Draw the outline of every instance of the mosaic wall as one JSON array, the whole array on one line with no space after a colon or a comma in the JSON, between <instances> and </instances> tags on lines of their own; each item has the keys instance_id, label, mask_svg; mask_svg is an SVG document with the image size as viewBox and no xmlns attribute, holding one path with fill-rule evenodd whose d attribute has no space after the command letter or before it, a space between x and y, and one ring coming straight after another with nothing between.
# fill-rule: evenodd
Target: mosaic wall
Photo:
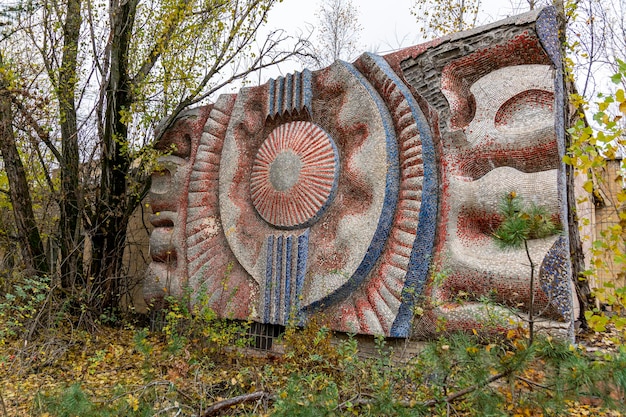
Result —
<instances>
[{"instance_id":1,"label":"mosaic wall","mask_svg":"<svg viewBox=\"0 0 626 417\"><path fill-rule=\"evenodd\" d=\"M530 270L524 249L500 249L491 235L502 219L497 210L503 195L514 191L525 200L545 207L561 225L566 226L562 165L563 119L559 106L561 74L554 9L548 8L383 56L366 53L352 63L339 61L321 71L305 71L270 80L266 85L242 89L237 95L221 95L214 104L187 112L163 136L157 147L174 152L161 159L160 169L153 174L151 192L152 221L151 262L144 284L145 299L154 303L168 293L178 297L191 290L192 300L201 300L223 317L283 325L293 321L301 325L314 314L321 314L334 330L397 337L433 337L443 319L448 330L505 326L514 309L527 311L530 297ZM537 263L540 283L535 289L536 300L549 319L570 323L573 311L567 235L561 234L528 242L532 259Z\"/></svg>"}]
</instances>

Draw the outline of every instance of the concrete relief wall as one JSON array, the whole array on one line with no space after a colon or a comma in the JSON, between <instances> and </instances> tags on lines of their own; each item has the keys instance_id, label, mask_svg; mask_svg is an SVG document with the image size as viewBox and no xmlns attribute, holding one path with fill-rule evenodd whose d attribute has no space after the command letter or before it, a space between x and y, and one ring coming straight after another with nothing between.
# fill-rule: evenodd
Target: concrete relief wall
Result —
<instances>
[{"instance_id":1,"label":"concrete relief wall","mask_svg":"<svg viewBox=\"0 0 626 417\"><path fill-rule=\"evenodd\" d=\"M492 233L501 221L497 209L503 195L514 191L528 201L545 207L565 228L564 183L560 156L563 151L563 117L554 100L562 94L554 9L549 8L382 56L365 53L355 63L339 62L319 71L304 70L218 99L215 104L186 113L158 144L163 149L174 146L176 151L162 159L162 168L153 174L151 258L143 293L150 302L169 294L180 296L187 289L222 316L283 325L293 320L300 325L314 314L323 314L334 330L397 337L433 337L442 318L450 330L480 328L488 324L485 315L501 317L497 327L513 316L511 308L527 310L530 297L530 271L524 250L504 250L494 243ZM550 319L571 322L573 309L566 234L530 241L531 258L541 267L535 294ZM486 297L503 307L487 308Z\"/></svg>"}]
</instances>

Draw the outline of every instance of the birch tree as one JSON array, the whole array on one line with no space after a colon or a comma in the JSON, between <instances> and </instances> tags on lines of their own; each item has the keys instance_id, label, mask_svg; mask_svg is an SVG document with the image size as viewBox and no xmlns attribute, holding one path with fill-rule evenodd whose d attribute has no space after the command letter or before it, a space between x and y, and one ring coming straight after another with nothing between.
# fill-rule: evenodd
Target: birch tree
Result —
<instances>
[{"instance_id":1,"label":"birch tree","mask_svg":"<svg viewBox=\"0 0 626 417\"><path fill-rule=\"evenodd\" d=\"M324 66L329 65L338 59L350 60L356 57L356 54L360 52L359 38L362 28L359 22L359 12L356 6L353 5L351 0L322 0L320 7L316 15L318 19L318 43L315 49L316 55L321 65Z\"/></svg>"}]
</instances>

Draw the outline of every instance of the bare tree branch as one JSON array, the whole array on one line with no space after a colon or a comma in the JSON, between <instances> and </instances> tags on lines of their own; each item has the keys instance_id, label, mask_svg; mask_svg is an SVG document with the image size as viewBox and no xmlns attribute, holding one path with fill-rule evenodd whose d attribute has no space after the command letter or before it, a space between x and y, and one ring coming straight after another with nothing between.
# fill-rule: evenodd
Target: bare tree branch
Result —
<instances>
[{"instance_id":1,"label":"bare tree branch","mask_svg":"<svg viewBox=\"0 0 626 417\"><path fill-rule=\"evenodd\" d=\"M246 402L255 401L262 399L265 397L269 397L271 395L269 393L262 391L259 391L239 396L216 402L206 409L206 410L202 417L208 417L216 414L222 410L226 408Z\"/></svg>"},{"instance_id":2,"label":"bare tree branch","mask_svg":"<svg viewBox=\"0 0 626 417\"><path fill-rule=\"evenodd\" d=\"M48 148L54 154L55 158L62 163L63 158L61 154L54 144L50 140L50 136L48 131L42 128L40 124L36 121L32 115L23 105L20 100L18 100L14 97L12 97L12 102L20 112L28 124L35 132L41 141L45 143Z\"/></svg>"},{"instance_id":3,"label":"bare tree branch","mask_svg":"<svg viewBox=\"0 0 626 417\"><path fill-rule=\"evenodd\" d=\"M186 108L200 102L213 94L225 86L230 84L237 80L242 79L255 72L270 67L275 66L297 56L299 57L307 55L308 40L301 40L293 47L291 51L282 53L266 62L264 61L280 43L287 41L288 37L279 35L278 39L272 39L274 34L282 34L282 31L274 31L265 41L255 59L248 65L246 70L233 74L203 93L201 93L211 79L233 61L234 57L239 53L239 50L235 51L232 55L223 61L221 65L214 65L204 77L195 90L184 99L180 101L176 107L161 123L158 130L159 135L172 125L180 113ZM220 55L223 57L225 53L225 48ZM158 136L155 140L159 140Z\"/></svg>"}]
</instances>

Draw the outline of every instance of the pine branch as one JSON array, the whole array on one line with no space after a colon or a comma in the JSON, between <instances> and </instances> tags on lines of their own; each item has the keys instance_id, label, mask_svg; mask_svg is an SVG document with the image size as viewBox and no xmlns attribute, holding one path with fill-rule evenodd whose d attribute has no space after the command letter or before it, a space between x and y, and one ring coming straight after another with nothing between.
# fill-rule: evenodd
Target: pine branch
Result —
<instances>
[{"instance_id":1,"label":"pine branch","mask_svg":"<svg viewBox=\"0 0 626 417\"><path fill-rule=\"evenodd\" d=\"M424 402L423 405L428 407L432 407L439 404L444 403L449 403L454 401L476 390L486 386L493 382L494 382L507 376L512 372L512 370L508 370L492 376L486 380L451 394L443 398L439 399L434 399Z\"/></svg>"},{"instance_id":2,"label":"pine branch","mask_svg":"<svg viewBox=\"0 0 626 417\"><path fill-rule=\"evenodd\" d=\"M451 394L439 399L432 399L422 403L414 404L413 407L433 407L440 404L447 403L451 403L469 394L511 374L513 370L511 369L492 376L487 379L486 380ZM350 402L351 404L357 406L370 404L376 400L374 399L359 398ZM406 407L412 407L408 401L400 401L399 404ZM345 405L347 403L342 403L339 408Z\"/></svg>"}]
</instances>

